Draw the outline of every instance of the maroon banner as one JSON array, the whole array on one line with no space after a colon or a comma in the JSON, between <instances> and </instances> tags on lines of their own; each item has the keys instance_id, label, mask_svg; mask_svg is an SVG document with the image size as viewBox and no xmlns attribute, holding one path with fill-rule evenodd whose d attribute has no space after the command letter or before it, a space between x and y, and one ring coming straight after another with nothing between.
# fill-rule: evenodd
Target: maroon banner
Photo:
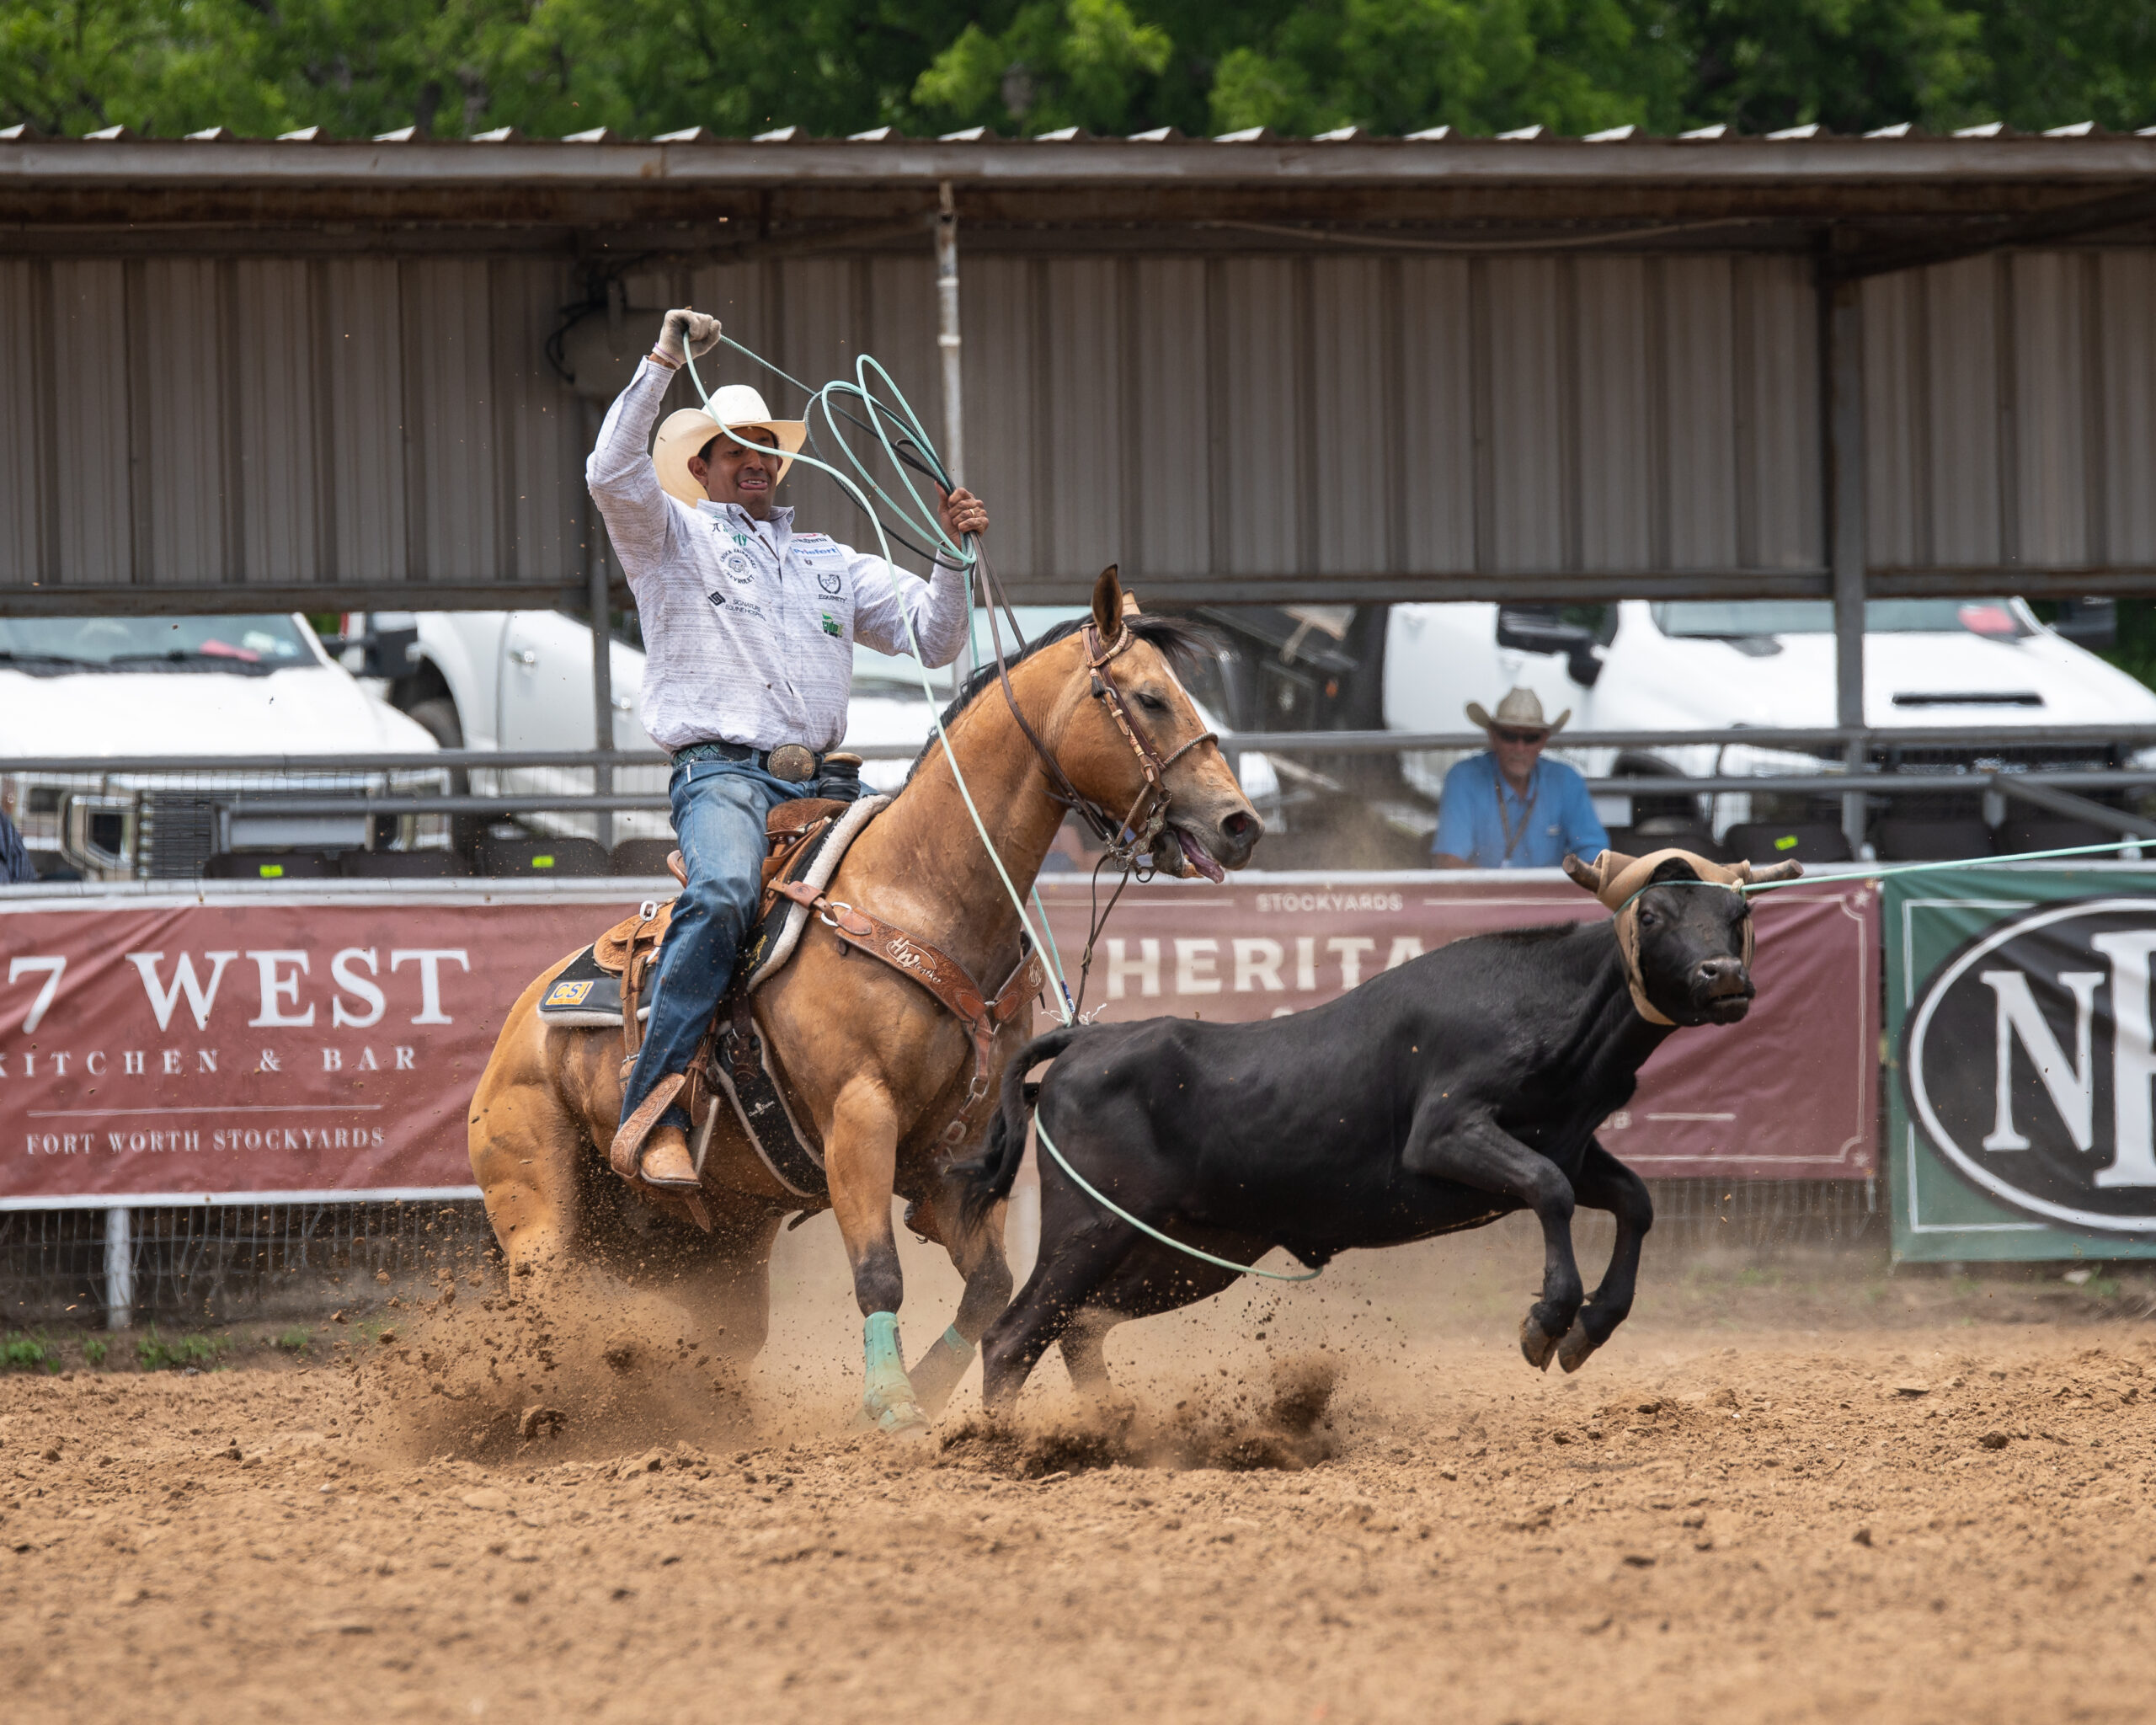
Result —
<instances>
[{"instance_id":1,"label":"maroon banner","mask_svg":"<svg viewBox=\"0 0 2156 1725\"><path fill-rule=\"evenodd\" d=\"M1636 1171L1652 1178L1827 1178L1867 1177L1875 1168L1879 1000L1876 888L1852 882L1780 888L1755 898L1757 1001L1742 1025L1678 1031L1647 1062L1633 1103L1606 1123L1603 1142ZM1164 1013L1232 1021L1280 1015L1329 1001L1358 982L1461 937L1494 929L1604 917L1603 906L1555 871L1516 873L1231 877L1226 886L1160 881L1126 891L1096 953L1087 1003L1113 1022ZM1043 878L1042 895L1073 987L1087 928L1090 884L1065 874Z\"/></svg>"},{"instance_id":2,"label":"maroon banner","mask_svg":"<svg viewBox=\"0 0 2156 1725\"><path fill-rule=\"evenodd\" d=\"M0 1207L469 1194L465 1110L508 1008L537 973L637 907L622 885L480 882L417 889L365 883L316 889L201 889L186 895L9 895L0 905L6 964L0 1012ZM1862 1176L1872 1168L1878 1027L1875 895L1868 887L1817 885L1768 894L1758 903L1759 1001L1742 1027L1680 1032L1647 1065L1634 1104L1607 1124L1605 1143L1644 1174L1814 1178ZM1115 1021L1166 1012L1245 1020L1306 1008L1451 939L1484 930L1606 914L1561 877L1244 876L1223 887L1159 881L1127 892L1096 955L1090 1002ZM1090 894L1084 879L1049 876L1041 894L1072 980L1085 943Z\"/></svg>"}]
</instances>

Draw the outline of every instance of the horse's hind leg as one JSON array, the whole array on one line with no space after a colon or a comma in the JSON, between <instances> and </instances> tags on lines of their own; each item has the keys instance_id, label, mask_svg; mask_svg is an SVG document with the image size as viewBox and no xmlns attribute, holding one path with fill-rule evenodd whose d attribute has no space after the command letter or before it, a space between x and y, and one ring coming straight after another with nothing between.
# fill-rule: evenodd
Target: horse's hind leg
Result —
<instances>
[{"instance_id":1,"label":"horse's hind leg","mask_svg":"<svg viewBox=\"0 0 2156 1725\"><path fill-rule=\"evenodd\" d=\"M566 1268L579 1243L578 1157L586 1153L584 1125L567 1104L547 1065L543 1029L531 1021L505 1034L477 1086L467 1119L470 1164L483 1194L488 1216L513 1278L542 1276Z\"/></svg>"},{"instance_id":2,"label":"horse's hind leg","mask_svg":"<svg viewBox=\"0 0 2156 1725\"><path fill-rule=\"evenodd\" d=\"M1104 1346L1107 1335L1123 1319L1123 1314L1095 1305L1076 1312L1060 1339L1060 1351L1074 1386L1081 1394L1097 1401L1105 1400L1113 1393L1113 1386L1106 1365Z\"/></svg>"}]
</instances>

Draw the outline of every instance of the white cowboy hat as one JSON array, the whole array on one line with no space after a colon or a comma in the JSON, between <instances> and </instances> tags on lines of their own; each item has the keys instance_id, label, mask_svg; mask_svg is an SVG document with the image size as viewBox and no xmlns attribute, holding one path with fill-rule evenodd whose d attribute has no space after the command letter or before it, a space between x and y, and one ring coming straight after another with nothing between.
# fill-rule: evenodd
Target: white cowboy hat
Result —
<instances>
[{"instance_id":1,"label":"white cowboy hat","mask_svg":"<svg viewBox=\"0 0 2156 1725\"><path fill-rule=\"evenodd\" d=\"M1515 686L1502 697L1493 714L1477 702L1468 702L1465 711L1472 723L1486 731L1495 726L1536 730L1552 735L1563 729L1572 715L1570 708L1563 710L1553 723L1546 718L1538 697L1532 690Z\"/></svg>"},{"instance_id":2,"label":"white cowboy hat","mask_svg":"<svg viewBox=\"0 0 2156 1725\"><path fill-rule=\"evenodd\" d=\"M693 506L708 500L707 493L690 473L687 462L725 430L759 428L771 432L784 457L798 453L807 439L806 422L773 419L760 392L750 385L723 385L710 397L710 412L702 408L680 409L669 415L659 429L652 456L663 487L670 494ZM782 458L774 483L782 481L792 461Z\"/></svg>"}]
</instances>

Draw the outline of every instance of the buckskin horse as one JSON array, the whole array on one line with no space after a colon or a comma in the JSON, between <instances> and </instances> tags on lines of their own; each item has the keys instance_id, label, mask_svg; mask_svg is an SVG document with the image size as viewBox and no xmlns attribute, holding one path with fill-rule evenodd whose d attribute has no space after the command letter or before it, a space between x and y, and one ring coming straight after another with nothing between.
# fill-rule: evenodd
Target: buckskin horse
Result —
<instances>
[{"instance_id":1,"label":"buckskin horse","mask_svg":"<svg viewBox=\"0 0 2156 1725\"><path fill-rule=\"evenodd\" d=\"M1636 859L1606 850L1593 866L1566 857L1566 873L1616 913L1609 921L1487 933L1454 942L1305 1013L1251 1023L1216 1024L1172 1017L1048 1032L1006 1064L1001 1112L985 1155L953 1171L980 1208L1006 1195L1025 1148L1028 1107L1037 1103L1043 1137L1125 1215L1114 1214L1044 1154L1040 1255L1028 1284L987 1333L983 1395L991 1416L1007 1414L1040 1354L1059 1341L1075 1385L1092 1394L1108 1388L1102 1338L1115 1324L1209 1298L1239 1278L1220 1258L1247 1264L1277 1244L1316 1268L1345 1250L1389 1246L1481 1226L1525 1208L1540 1221L1546 1254L1540 1295L1521 1324L1520 1346L1531 1365L1577 1370L1629 1314L1652 1203L1644 1184L1598 1141L1598 1125L1631 1097L1641 1065L1678 1027L1738 1023L1753 1001L1751 911L1741 885L1796 878L1797 863L1727 866L1673 849ZM1604 1279L1586 1295L1570 1239L1575 1204L1613 1211L1618 1231ZM1129 1218L1215 1258L1207 1263L1144 1233ZM1025 1074L1042 1060L1054 1061L1037 1087Z\"/></svg>"},{"instance_id":2,"label":"buckskin horse","mask_svg":"<svg viewBox=\"0 0 2156 1725\"><path fill-rule=\"evenodd\" d=\"M1020 916L968 813L950 759L932 736L900 793L859 833L820 895L792 959L755 994L755 1016L788 1110L820 1150L867 1338L867 1418L891 1434L921 1430L955 1386L982 1332L1011 1295L1000 1206L966 1209L948 1171L953 1122L977 1138L1003 1061L1030 1035L1032 990L1014 1017L979 1037L931 992L856 935L874 919L991 988L1026 963ZM595 1265L633 1282L663 1236L671 1289L708 1327L707 1346L737 1365L761 1350L768 1326L768 1253L784 1216L819 1204L782 1183L724 1107L718 1108L696 1193L677 1198L627 1186L606 1165L621 1101L622 1032L547 1025L539 1007L566 959L535 980L510 1010L470 1109L470 1160L511 1276L536 1278L541 1299L555 1272ZM1050 629L1007 665L990 664L972 676L943 717L951 750L1012 884L1029 886L1070 805L1102 830L1149 841L1155 868L1178 876L1242 867L1263 829L1176 673L1202 649L1203 637L1177 620L1137 614L1112 567L1097 582L1089 617ZM895 1345L902 1284L891 1219L894 1193L910 1200L909 1224L943 1245L966 1284L954 1324L908 1374Z\"/></svg>"}]
</instances>

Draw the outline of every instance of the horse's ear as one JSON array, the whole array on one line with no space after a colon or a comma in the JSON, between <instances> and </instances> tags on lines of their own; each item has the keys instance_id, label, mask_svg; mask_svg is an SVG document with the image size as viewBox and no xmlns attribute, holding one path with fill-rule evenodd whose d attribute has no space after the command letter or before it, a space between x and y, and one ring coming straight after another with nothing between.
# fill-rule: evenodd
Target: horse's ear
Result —
<instances>
[{"instance_id":1,"label":"horse's ear","mask_svg":"<svg viewBox=\"0 0 2156 1725\"><path fill-rule=\"evenodd\" d=\"M1103 647L1113 644L1123 630L1123 598L1118 565L1111 564L1102 571L1097 581L1091 598L1091 615Z\"/></svg>"}]
</instances>

